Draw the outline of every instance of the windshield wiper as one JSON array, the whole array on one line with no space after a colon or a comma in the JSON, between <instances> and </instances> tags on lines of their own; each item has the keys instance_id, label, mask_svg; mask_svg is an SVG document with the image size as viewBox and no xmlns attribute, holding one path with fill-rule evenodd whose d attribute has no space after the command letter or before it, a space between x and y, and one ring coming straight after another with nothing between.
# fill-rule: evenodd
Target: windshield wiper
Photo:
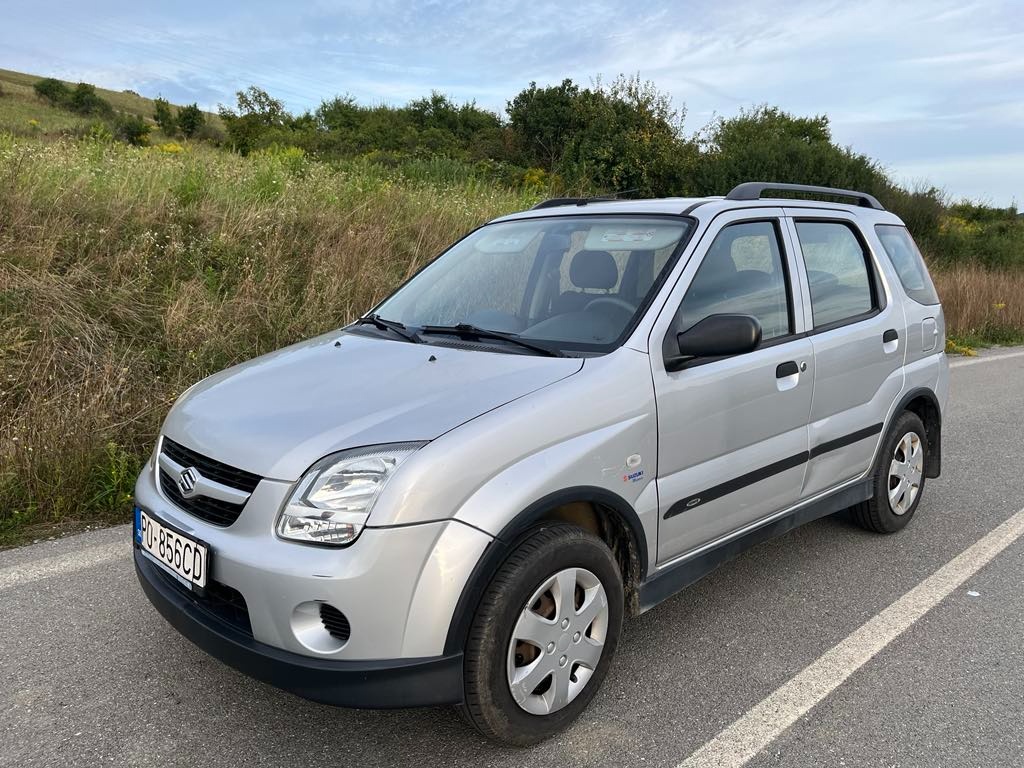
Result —
<instances>
[{"instance_id":1,"label":"windshield wiper","mask_svg":"<svg viewBox=\"0 0 1024 768\"><path fill-rule=\"evenodd\" d=\"M385 319L380 317L375 313L371 313L357 319L353 324L358 325L370 324L381 330L388 330L413 343L424 343L417 334L407 329L405 325L399 322Z\"/></svg>"},{"instance_id":2,"label":"windshield wiper","mask_svg":"<svg viewBox=\"0 0 1024 768\"><path fill-rule=\"evenodd\" d=\"M452 326L436 325L425 325L418 331L422 334L450 334L468 338L500 340L517 345L543 355L554 357L567 357L561 351L527 341L515 334L480 328L474 325L465 323L460 323Z\"/></svg>"}]
</instances>

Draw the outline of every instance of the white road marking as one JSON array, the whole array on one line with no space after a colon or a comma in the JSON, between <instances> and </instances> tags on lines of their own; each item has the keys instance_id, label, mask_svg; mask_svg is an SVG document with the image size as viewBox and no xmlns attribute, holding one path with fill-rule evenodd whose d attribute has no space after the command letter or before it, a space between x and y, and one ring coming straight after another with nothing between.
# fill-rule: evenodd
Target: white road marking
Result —
<instances>
[{"instance_id":1,"label":"white road marking","mask_svg":"<svg viewBox=\"0 0 1024 768\"><path fill-rule=\"evenodd\" d=\"M1022 509L871 619L760 702L679 764L679 768L737 768L744 765L835 690L854 673L994 558L1024 534L1024 509Z\"/></svg>"},{"instance_id":2,"label":"white road marking","mask_svg":"<svg viewBox=\"0 0 1024 768\"><path fill-rule=\"evenodd\" d=\"M1007 353L987 355L950 361L950 367L955 368L964 367L977 364L991 362L1024 356L1024 351L1016 351Z\"/></svg>"},{"instance_id":3,"label":"white road marking","mask_svg":"<svg viewBox=\"0 0 1024 768\"><path fill-rule=\"evenodd\" d=\"M50 557L0 569L0 590L23 585L47 578L71 573L118 559L128 560L131 555L131 540L127 539L103 545L97 545L63 555Z\"/></svg>"}]
</instances>

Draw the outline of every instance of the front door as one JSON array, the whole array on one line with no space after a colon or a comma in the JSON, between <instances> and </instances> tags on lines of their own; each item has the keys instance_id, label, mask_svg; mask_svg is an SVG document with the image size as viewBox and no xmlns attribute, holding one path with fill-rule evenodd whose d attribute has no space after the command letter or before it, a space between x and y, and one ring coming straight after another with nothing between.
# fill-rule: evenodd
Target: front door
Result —
<instances>
[{"instance_id":1,"label":"front door","mask_svg":"<svg viewBox=\"0 0 1024 768\"><path fill-rule=\"evenodd\" d=\"M748 210L719 215L699 242L651 335L651 361L657 399L659 452L658 457L659 529L658 562L664 562L758 521L798 500L803 479L808 447L807 423L810 410L814 364L811 342L803 336L803 311L791 277L796 274L780 209L759 209L754 220ZM732 357L692 361L676 371L665 368L675 335L711 314L750 314L762 325L762 343L756 351Z\"/></svg>"}]
</instances>

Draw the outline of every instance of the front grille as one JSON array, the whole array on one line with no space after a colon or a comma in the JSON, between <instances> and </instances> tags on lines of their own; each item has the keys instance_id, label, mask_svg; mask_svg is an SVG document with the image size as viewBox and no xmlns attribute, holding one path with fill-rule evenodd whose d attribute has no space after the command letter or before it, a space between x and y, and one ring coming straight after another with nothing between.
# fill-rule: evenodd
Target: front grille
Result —
<instances>
[{"instance_id":1,"label":"front grille","mask_svg":"<svg viewBox=\"0 0 1024 768\"><path fill-rule=\"evenodd\" d=\"M184 467L194 467L206 478L243 491L251 493L256 487L262 478L258 475L238 469L195 452L164 436L161 445L161 451L178 464Z\"/></svg>"},{"instance_id":2,"label":"front grille","mask_svg":"<svg viewBox=\"0 0 1024 768\"><path fill-rule=\"evenodd\" d=\"M203 496L183 497L175 482L162 468L159 472L160 485L164 494L173 504L194 516L212 524L220 526L228 526L235 522L244 507L244 504L236 504Z\"/></svg>"},{"instance_id":3,"label":"front grille","mask_svg":"<svg viewBox=\"0 0 1024 768\"><path fill-rule=\"evenodd\" d=\"M240 592L217 581L209 580L202 595L188 588L162 568L153 565L155 570L164 581L185 596L195 605L226 623L252 637L252 629L246 603Z\"/></svg>"},{"instance_id":4,"label":"front grille","mask_svg":"<svg viewBox=\"0 0 1024 768\"><path fill-rule=\"evenodd\" d=\"M161 452L183 467L194 467L206 478L251 494L262 479L257 475L228 465L197 453L164 436L161 446ZM218 526L229 526L235 522L245 505L228 502L203 496L184 497L173 478L161 468L159 472L159 480L161 489L168 500L191 515Z\"/></svg>"},{"instance_id":5,"label":"front grille","mask_svg":"<svg viewBox=\"0 0 1024 768\"><path fill-rule=\"evenodd\" d=\"M350 625L346 616L340 611L332 605L325 603L320 603L320 613L322 624L331 636L343 642L347 642L350 636Z\"/></svg>"}]
</instances>

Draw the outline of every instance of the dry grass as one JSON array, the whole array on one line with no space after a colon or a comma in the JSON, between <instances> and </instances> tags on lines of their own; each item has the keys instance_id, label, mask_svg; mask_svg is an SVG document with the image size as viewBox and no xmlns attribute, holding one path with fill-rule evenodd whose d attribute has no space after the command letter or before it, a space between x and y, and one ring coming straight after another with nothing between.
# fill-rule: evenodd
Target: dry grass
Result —
<instances>
[{"instance_id":1,"label":"dry grass","mask_svg":"<svg viewBox=\"0 0 1024 768\"><path fill-rule=\"evenodd\" d=\"M194 381L218 369L341 325L374 303L458 235L496 214L532 204L520 194L470 183L442 186L402 181L366 165L331 170L292 151L246 159L196 147L178 155L88 142L45 143L0 136L0 545L63 527L127 519L134 477L152 445L162 417L177 394Z\"/></svg>"},{"instance_id":2,"label":"dry grass","mask_svg":"<svg viewBox=\"0 0 1024 768\"><path fill-rule=\"evenodd\" d=\"M974 265L933 272L933 279L942 302L947 324L948 335L961 341L977 344L993 343L1008 344L1024 342L1024 272L1002 271L990 271Z\"/></svg>"}]
</instances>

